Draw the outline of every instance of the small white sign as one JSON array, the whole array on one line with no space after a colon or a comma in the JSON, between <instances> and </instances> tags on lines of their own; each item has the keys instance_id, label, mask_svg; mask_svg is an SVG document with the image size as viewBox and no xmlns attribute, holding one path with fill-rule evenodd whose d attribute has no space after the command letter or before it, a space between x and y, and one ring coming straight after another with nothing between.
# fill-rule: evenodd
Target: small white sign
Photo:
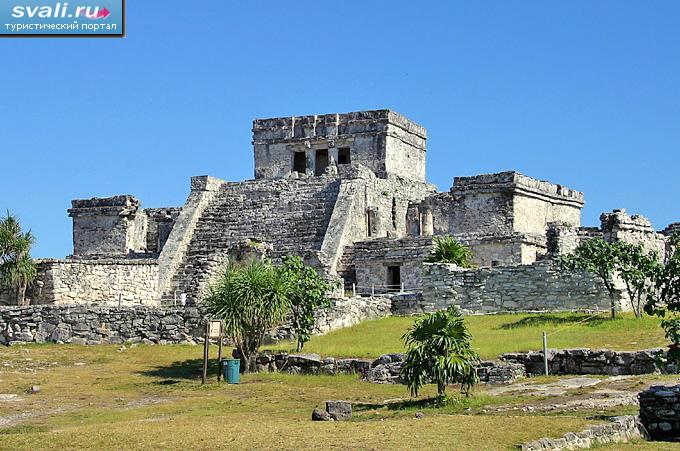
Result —
<instances>
[{"instance_id":1,"label":"small white sign","mask_svg":"<svg viewBox=\"0 0 680 451\"><path fill-rule=\"evenodd\" d=\"M208 332L209 338L220 338L221 334L222 322L218 320L211 320L209 321L209 325Z\"/></svg>"}]
</instances>

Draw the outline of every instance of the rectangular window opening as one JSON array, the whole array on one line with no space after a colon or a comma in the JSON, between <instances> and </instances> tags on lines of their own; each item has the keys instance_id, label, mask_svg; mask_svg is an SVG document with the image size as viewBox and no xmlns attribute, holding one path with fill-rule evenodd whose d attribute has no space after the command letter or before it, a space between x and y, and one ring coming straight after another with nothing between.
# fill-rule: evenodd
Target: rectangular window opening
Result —
<instances>
[{"instance_id":1,"label":"rectangular window opening","mask_svg":"<svg viewBox=\"0 0 680 451\"><path fill-rule=\"evenodd\" d=\"M387 266L387 287L389 291L398 291L401 287L401 283L400 266Z\"/></svg>"},{"instance_id":2,"label":"rectangular window opening","mask_svg":"<svg viewBox=\"0 0 680 451\"><path fill-rule=\"evenodd\" d=\"M303 175L306 171L306 156L305 152L294 152L293 166L293 170Z\"/></svg>"},{"instance_id":3,"label":"rectangular window opening","mask_svg":"<svg viewBox=\"0 0 680 451\"><path fill-rule=\"evenodd\" d=\"M351 160L350 159L350 150L349 146L344 148L340 148L338 152L338 164L350 164Z\"/></svg>"},{"instance_id":4,"label":"rectangular window opening","mask_svg":"<svg viewBox=\"0 0 680 451\"><path fill-rule=\"evenodd\" d=\"M328 153L328 149L317 149L316 152L315 175L319 176L323 174L329 162Z\"/></svg>"}]
</instances>

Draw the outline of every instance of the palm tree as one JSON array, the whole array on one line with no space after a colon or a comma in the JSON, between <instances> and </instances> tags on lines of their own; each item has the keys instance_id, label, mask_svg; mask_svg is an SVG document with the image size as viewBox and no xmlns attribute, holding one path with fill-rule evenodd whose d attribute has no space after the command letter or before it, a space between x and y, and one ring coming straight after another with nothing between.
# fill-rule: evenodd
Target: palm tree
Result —
<instances>
[{"instance_id":1,"label":"palm tree","mask_svg":"<svg viewBox=\"0 0 680 451\"><path fill-rule=\"evenodd\" d=\"M417 396L421 387L427 383L432 382L437 384L438 398L445 398L445 392L447 384L457 383L461 384L461 392L467 395L469 391L479 380L476 370L479 358L471 346L472 337L460 312L455 306L450 306L447 310L425 315L416 321L414 325L402 338L409 349L406 355L401 372L401 376L410 390L413 396Z\"/></svg>"},{"instance_id":2,"label":"palm tree","mask_svg":"<svg viewBox=\"0 0 680 451\"><path fill-rule=\"evenodd\" d=\"M472 267L472 253L469 248L459 243L452 236L434 237L434 246L431 254L426 259L427 262L434 263L452 263L464 268L468 268Z\"/></svg>"},{"instance_id":3,"label":"palm tree","mask_svg":"<svg viewBox=\"0 0 680 451\"><path fill-rule=\"evenodd\" d=\"M30 231L23 233L17 218L8 212L6 217L0 221L0 282L5 285L15 290L16 300L17 305L25 305L26 298L25 297L27 288L33 281L38 273L35 264L30 256L30 250L35 242L35 238Z\"/></svg>"}]
</instances>

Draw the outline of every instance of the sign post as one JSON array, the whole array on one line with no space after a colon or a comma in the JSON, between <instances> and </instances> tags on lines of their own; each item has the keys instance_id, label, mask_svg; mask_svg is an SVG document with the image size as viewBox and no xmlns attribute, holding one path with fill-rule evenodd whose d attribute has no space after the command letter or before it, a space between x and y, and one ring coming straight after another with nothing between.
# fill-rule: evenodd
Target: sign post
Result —
<instances>
[{"instance_id":1,"label":"sign post","mask_svg":"<svg viewBox=\"0 0 680 451\"><path fill-rule=\"evenodd\" d=\"M221 372L219 366L221 364L223 335L223 325L221 320L206 319L206 324L204 344L203 363L202 380L202 384L206 384L207 380L209 353L210 339L218 339L218 378L217 376L218 383L221 379Z\"/></svg>"}]
</instances>

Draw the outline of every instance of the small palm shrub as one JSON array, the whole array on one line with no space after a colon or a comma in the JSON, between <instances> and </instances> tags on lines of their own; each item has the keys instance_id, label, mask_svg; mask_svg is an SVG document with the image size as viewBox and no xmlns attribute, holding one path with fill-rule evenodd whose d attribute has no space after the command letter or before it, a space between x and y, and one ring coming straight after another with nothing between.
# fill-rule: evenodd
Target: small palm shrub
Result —
<instances>
[{"instance_id":1,"label":"small palm shrub","mask_svg":"<svg viewBox=\"0 0 680 451\"><path fill-rule=\"evenodd\" d=\"M472 268L472 253L470 249L456 241L453 237L450 236L434 237L434 246L431 254L426 259L427 262L434 263L448 263L455 264L464 268Z\"/></svg>"},{"instance_id":2,"label":"small palm shrub","mask_svg":"<svg viewBox=\"0 0 680 451\"><path fill-rule=\"evenodd\" d=\"M479 362L479 355L471 348L472 337L460 312L454 305L445 310L426 315L417 320L402 338L408 349L401 372L401 376L413 396L417 396L423 385L430 382L437 384L438 398L445 398L446 385L451 384L460 384L462 393L467 395L469 391L479 380L476 370L476 366Z\"/></svg>"},{"instance_id":3,"label":"small palm shrub","mask_svg":"<svg viewBox=\"0 0 680 451\"><path fill-rule=\"evenodd\" d=\"M290 301L287 295L288 288L282 272L268 262L256 260L246 266L230 265L211 287L206 300L208 311L213 317L224 320L226 336L232 339L241 359L241 370L247 370L251 359L257 353L267 331L277 326L285 319L290 307Z\"/></svg>"}]
</instances>

